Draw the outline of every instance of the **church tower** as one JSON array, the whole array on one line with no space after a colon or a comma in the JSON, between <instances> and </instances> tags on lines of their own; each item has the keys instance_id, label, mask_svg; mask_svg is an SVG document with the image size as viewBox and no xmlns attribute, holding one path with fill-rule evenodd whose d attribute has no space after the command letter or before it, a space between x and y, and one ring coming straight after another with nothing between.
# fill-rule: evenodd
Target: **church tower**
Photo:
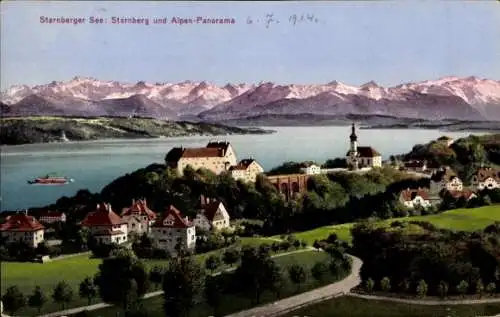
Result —
<instances>
[{"instance_id":1,"label":"church tower","mask_svg":"<svg viewBox=\"0 0 500 317\"><path fill-rule=\"evenodd\" d=\"M350 138L350 164L349 164L352 170L357 170L358 168L358 160L357 141L357 137L356 132L355 123L352 123L352 126Z\"/></svg>"}]
</instances>

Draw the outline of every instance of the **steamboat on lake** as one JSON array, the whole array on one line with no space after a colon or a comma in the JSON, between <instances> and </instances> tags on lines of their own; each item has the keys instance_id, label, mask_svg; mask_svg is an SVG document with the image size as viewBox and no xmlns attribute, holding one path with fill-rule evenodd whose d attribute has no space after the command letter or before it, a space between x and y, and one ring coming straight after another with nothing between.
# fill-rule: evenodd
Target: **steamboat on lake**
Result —
<instances>
[{"instance_id":1,"label":"steamboat on lake","mask_svg":"<svg viewBox=\"0 0 500 317\"><path fill-rule=\"evenodd\" d=\"M60 176L52 174L47 174L46 176L38 177L34 179L30 180L27 181L28 184L37 185L62 185L70 183L74 181L73 179L64 176Z\"/></svg>"}]
</instances>

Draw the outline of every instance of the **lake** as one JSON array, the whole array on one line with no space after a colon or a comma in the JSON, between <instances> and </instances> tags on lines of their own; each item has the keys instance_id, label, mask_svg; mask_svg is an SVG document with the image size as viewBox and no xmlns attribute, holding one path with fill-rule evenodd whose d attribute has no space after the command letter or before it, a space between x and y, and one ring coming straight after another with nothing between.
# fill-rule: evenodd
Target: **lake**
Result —
<instances>
[{"instance_id":1,"label":"lake","mask_svg":"<svg viewBox=\"0 0 500 317\"><path fill-rule=\"evenodd\" d=\"M342 157L346 154L349 144L350 127L327 126L325 127L269 127L278 133L263 135L238 135L215 137L187 137L156 139L124 140L110 140L6 146L1 147L1 167L0 190L2 199L0 210L12 210L43 206L54 202L63 195L72 196L80 189L88 189L93 192L97 192L114 179L122 175L156 162L162 163L167 152L174 146L194 147L205 146L209 140L230 141L239 159L253 157L267 170L286 161L303 161L310 160L322 163L328 158ZM415 144L428 142L445 134L455 138L466 136L471 132L445 132L434 130L386 129L388 130L358 130L358 141L360 145L371 146L381 153L386 160L390 155L408 152ZM55 172L74 179L75 183L59 186L40 186L26 184L29 179Z\"/></svg>"}]
</instances>

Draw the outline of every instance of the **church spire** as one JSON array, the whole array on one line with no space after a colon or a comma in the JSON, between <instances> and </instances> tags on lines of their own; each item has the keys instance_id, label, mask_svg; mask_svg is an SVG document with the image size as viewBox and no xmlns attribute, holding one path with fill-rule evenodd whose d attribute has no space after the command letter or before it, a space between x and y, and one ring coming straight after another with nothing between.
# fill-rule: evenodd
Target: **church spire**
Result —
<instances>
[{"instance_id":1,"label":"church spire","mask_svg":"<svg viewBox=\"0 0 500 317\"><path fill-rule=\"evenodd\" d=\"M357 137L356 132L355 124L353 121L352 126L352 132L350 136L351 143L352 142L353 142L357 141Z\"/></svg>"}]
</instances>

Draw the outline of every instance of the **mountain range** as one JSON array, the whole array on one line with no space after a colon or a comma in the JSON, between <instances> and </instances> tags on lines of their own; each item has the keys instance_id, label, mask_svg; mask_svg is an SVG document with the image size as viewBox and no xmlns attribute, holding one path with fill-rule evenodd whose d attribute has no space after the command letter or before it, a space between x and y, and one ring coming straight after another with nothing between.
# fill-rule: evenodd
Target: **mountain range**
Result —
<instances>
[{"instance_id":1,"label":"mountain range","mask_svg":"<svg viewBox=\"0 0 500 317\"><path fill-rule=\"evenodd\" d=\"M352 86L335 81L325 84L296 84L282 85L270 82L264 82L256 84L227 84L221 87L207 82L151 83L141 81L134 84L99 80L92 78L77 77L65 82L54 81L48 84L35 86L19 85L13 86L0 94L0 109L4 116L29 116L38 115L77 116L142 116L168 120L190 119L204 121L219 122L227 120L243 120L247 118L283 115L322 115L341 116L349 114L362 115L383 115L430 120L455 119L478 121L491 120L500 120L500 81L470 76L465 78L451 77L403 84L391 87L384 87L372 81L360 86Z\"/></svg>"}]
</instances>

